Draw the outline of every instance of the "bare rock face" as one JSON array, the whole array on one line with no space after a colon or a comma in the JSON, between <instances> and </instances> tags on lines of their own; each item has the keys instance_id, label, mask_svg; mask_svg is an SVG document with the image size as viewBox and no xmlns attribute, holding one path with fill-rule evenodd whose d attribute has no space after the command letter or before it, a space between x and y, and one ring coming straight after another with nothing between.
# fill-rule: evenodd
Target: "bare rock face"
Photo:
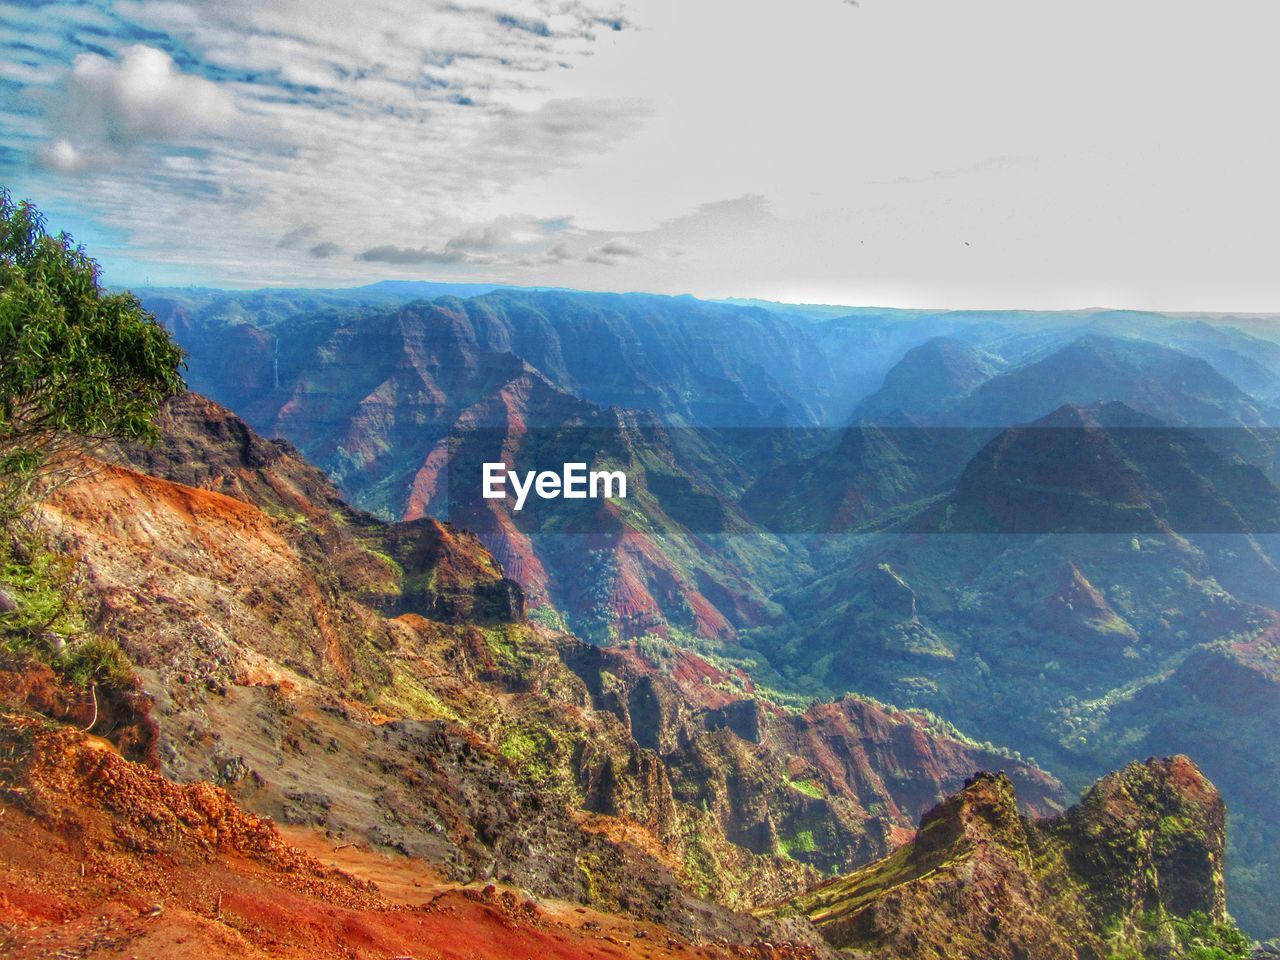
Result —
<instances>
[{"instance_id":1,"label":"bare rock face","mask_svg":"<svg viewBox=\"0 0 1280 960\"><path fill-rule=\"evenodd\" d=\"M793 903L836 948L865 950L879 957L1005 960L1095 960L1129 947L1145 954L1152 944L1143 938L1151 918L1201 918L1210 925L1226 922L1223 874L1225 808L1216 789L1185 756L1136 762L1096 783L1079 804L1060 816L1038 821L1019 816L1013 784L1004 774L981 774L923 817L917 837L884 860L820 887ZM1166 955L1178 955L1176 942L1165 942Z\"/></svg>"}]
</instances>

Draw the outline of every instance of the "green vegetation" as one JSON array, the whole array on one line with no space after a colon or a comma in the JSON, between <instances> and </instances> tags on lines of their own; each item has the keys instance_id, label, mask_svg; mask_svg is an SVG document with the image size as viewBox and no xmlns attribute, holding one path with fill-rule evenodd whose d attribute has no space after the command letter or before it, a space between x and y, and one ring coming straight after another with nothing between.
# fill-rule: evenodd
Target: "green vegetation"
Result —
<instances>
[{"instance_id":1,"label":"green vegetation","mask_svg":"<svg viewBox=\"0 0 1280 960\"><path fill-rule=\"evenodd\" d=\"M568 632L568 626L563 615L550 603L544 603L527 611L527 616L530 621L555 632Z\"/></svg>"},{"instance_id":2,"label":"green vegetation","mask_svg":"<svg viewBox=\"0 0 1280 960\"><path fill-rule=\"evenodd\" d=\"M29 657L49 665L68 682L82 687L94 684L122 689L132 682L132 669L115 640L96 634L89 627L82 595L78 562L70 556L49 549L37 533L19 529L0 541L0 651L11 657Z\"/></svg>"},{"instance_id":3,"label":"green vegetation","mask_svg":"<svg viewBox=\"0 0 1280 960\"><path fill-rule=\"evenodd\" d=\"M789 857L793 857L797 854L813 853L818 849L812 830L800 830L793 836L787 837L779 836L778 841L779 852Z\"/></svg>"},{"instance_id":4,"label":"green vegetation","mask_svg":"<svg viewBox=\"0 0 1280 960\"><path fill-rule=\"evenodd\" d=\"M0 191L0 481L0 507L11 518L58 472L76 469L78 454L106 440L152 441L155 437L154 417L161 401L185 389L180 373L183 354L161 325L128 293L108 294L99 286L99 265L64 233L48 234L42 214L28 202L14 202L7 191Z\"/></svg>"},{"instance_id":5,"label":"green vegetation","mask_svg":"<svg viewBox=\"0 0 1280 960\"><path fill-rule=\"evenodd\" d=\"M526 730L515 729L508 732L503 738L499 746L499 752L508 759L518 764L528 764L536 760L540 755L545 744L544 738L537 736Z\"/></svg>"},{"instance_id":6,"label":"green vegetation","mask_svg":"<svg viewBox=\"0 0 1280 960\"><path fill-rule=\"evenodd\" d=\"M861 870L823 886L797 899L795 905L801 913L805 914L816 923L859 910L875 900L885 892L920 876L919 865L911 860L911 845L903 845L889 856Z\"/></svg>"},{"instance_id":7,"label":"green vegetation","mask_svg":"<svg viewBox=\"0 0 1280 960\"><path fill-rule=\"evenodd\" d=\"M7 191L0 191L0 650L10 656L34 658L50 665L70 684L124 687L133 681L130 666L116 643L90 629L76 560L47 542L29 510L41 496L87 470L82 456L108 440L152 442L156 437L155 416L162 401L183 391L181 350L131 293L106 293L100 286L98 264L64 233L51 236L39 211L28 202L15 202Z\"/></svg>"},{"instance_id":8,"label":"green vegetation","mask_svg":"<svg viewBox=\"0 0 1280 960\"><path fill-rule=\"evenodd\" d=\"M390 686L374 702L381 708L402 715L423 719L444 719L461 723L462 719L456 711L424 684L407 663L397 663L393 666Z\"/></svg>"},{"instance_id":9,"label":"green vegetation","mask_svg":"<svg viewBox=\"0 0 1280 960\"><path fill-rule=\"evenodd\" d=\"M484 629L484 635L497 667L505 674L514 677L522 676L532 663L533 655L522 647L520 625L505 625Z\"/></svg>"},{"instance_id":10,"label":"green vegetation","mask_svg":"<svg viewBox=\"0 0 1280 960\"><path fill-rule=\"evenodd\" d=\"M1196 912L1186 917L1177 917L1149 911L1139 918L1135 941L1112 953L1109 960L1140 960L1152 956L1163 956L1188 960L1244 960L1251 956L1251 942L1233 923L1219 923L1203 912Z\"/></svg>"},{"instance_id":11,"label":"green vegetation","mask_svg":"<svg viewBox=\"0 0 1280 960\"><path fill-rule=\"evenodd\" d=\"M557 727L555 716L534 715L506 719L497 736L498 753L514 764L520 778L547 791L548 795L557 794L580 803L581 797L577 779L569 765L573 750L579 741L580 732Z\"/></svg>"},{"instance_id":12,"label":"green vegetation","mask_svg":"<svg viewBox=\"0 0 1280 960\"><path fill-rule=\"evenodd\" d=\"M820 781L813 778L802 778L797 780L789 779L785 781L787 786L813 799L822 799L826 797L826 792Z\"/></svg>"}]
</instances>

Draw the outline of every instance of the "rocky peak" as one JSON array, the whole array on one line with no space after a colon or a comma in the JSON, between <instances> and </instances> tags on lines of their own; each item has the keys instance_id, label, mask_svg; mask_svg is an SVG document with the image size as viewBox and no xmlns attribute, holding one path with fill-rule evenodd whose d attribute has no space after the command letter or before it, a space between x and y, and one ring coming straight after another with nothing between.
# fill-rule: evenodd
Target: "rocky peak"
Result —
<instances>
[{"instance_id":1,"label":"rocky peak","mask_svg":"<svg viewBox=\"0 0 1280 960\"><path fill-rule=\"evenodd\" d=\"M1126 917L1142 911L1162 910L1182 917L1198 910L1220 921L1226 916L1223 871L1225 848L1225 806L1219 793L1188 757L1178 756L1133 763L1097 782L1062 819L1048 823L1047 831L1065 841L1072 870L1086 880L1096 911L1105 917Z\"/></svg>"},{"instance_id":2,"label":"rocky peak","mask_svg":"<svg viewBox=\"0 0 1280 960\"><path fill-rule=\"evenodd\" d=\"M915 839L881 861L823 885L792 904L810 918L835 948L865 951L884 958L970 958L986 960L1091 960L1131 949L1145 956L1152 943L1145 938L1150 918L1206 918L1217 925L1226 921L1223 887L1224 809L1219 793L1187 757L1180 756L1132 764L1096 783L1078 805L1057 817L1039 821L1019 816L1013 782L1004 774L981 773L968 780L963 789L925 814Z\"/></svg>"},{"instance_id":3,"label":"rocky peak","mask_svg":"<svg viewBox=\"0 0 1280 960\"><path fill-rule=\"evenodd\" d=\"M995 841L1014 848L1023 848L1026 844L1013 781L1002 771L997 773L980 772L965 781L963 789L927 812L921 820L919 836L922 850L958 852L948 848L961 841L970 844L981 841ZM950 837L951 844L940 843L938 837Z\"/></svg>"}]
</instances>

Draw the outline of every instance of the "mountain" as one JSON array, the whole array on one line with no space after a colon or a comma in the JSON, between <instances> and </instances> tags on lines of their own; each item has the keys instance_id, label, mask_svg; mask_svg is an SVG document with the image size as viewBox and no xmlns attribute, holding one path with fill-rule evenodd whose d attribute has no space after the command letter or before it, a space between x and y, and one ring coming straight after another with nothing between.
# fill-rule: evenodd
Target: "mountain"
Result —
<instances>
[{"instance_id":1,"label":"mountain","mask_svg":"<svg viewBox=\"0 0 1280 960\"><path fill-rule=\"evenodd\" d=\"M1239 950L1244 944L1224 923L1224 805L1215 788L1185 756L1133 764L1093 785L1079 804L1058 817L1036 821L1018 815L1012 782L1002 775L982 774L922 818L918 836L887 859L815 889L795 901L790 909L810 918L833 946L883 958L935 958L986 960L1100 958L1121 955L1184 955L1215 940Z\"/></svg>"},{"instance_id":2,"label":"mountain","mask_svg":"<svg viewBox=\"0 0 1280 960\"><path fill-rule=\"evenodd\" d=\"M1266 709L1233 710L1229 704L1257 699L1258 679L1280 595L1272 531L1280 517L1280 492L1262 471L1217 448L1204 431L1168 427L1122 404L1104 403L1087 408L1065 407L1034 423L1002 431L973 457L952 490L921 507L897 528L831 548L824 575L777 597L791 615L786 627L755 630L745 640L795 684L822 680L822 690L858 689L901 705L936 711L961 727L1033 755L1075 787L1142 751L1202 756L1235 809L1248 810L1253 844L1241 848L1232 871L1242 919L1261 932L1271 928L1263 903L1274 882L1272 844L1280 817L1262 794L1269 790L1270 750L1256 724ZM1256 666L1228 674L1240 682L1202 686L1195 678L1209 655L1243 663L1248 648Z\"/></svg>"},{"instance_id":3,"label":"mountain","mask_svg":"<svg viewBox=\"0 0 1280 960\"><path fill-rule=\"evenodd\" d=\"M848 869L890 851L924 809L958 786L974 768L1001 765L1022 783L1029 812L1049 813L1063 806L1061 788L1053 778L991 746L979 746L931 717L850 698L801 710L772 702L742 673L659 640L604 650L526 620L522 593L474 535L428 518L389 524L344 504L331 484L287 443L266 440L227 411L196 395L174 400L161 419L165 437L152 449L123 449L42 507L46 527L84 566L95 624L118 640L140 678L140 690L125 697L81 694L60 713L119 740L119 746L173 780L215 782L253 813L289 827L428 861L451 882L498 881L610 911L625 910L691 936L695 930L746 940L767 933L735 911L800 891L825 870ZM48 693L15 679L6 696L15 709L50 709Z\"/></svg>"},{"instance_id":4,"label":"mountain","mask_svg":"<svg viewBox=\"0 0 1280 960\"><path fill-rule=\"evenodd\" d=\"M449 517L486 530L486 542L519 576L534 607L546 605L570 616L573 628L593 637L630 637L684 631L724 641L770 617L758 577L794 575L776 543L738 541L713 550L698 535L751 529L730 502L763 464L786 456L797 441L762 428L834 418L851 403L827 353L802 322L763 311L678 298L573 294L551 291L504 291L464 300L446 298L394 307L331 307L288 314L288 306L222 320L216 313L169 317L190 354L190 381L271 435L286 437L330 475L353 502L386 518ZM459 437L469 437L472 449L498 450L505 436L520 435L526 452L560 442L556 432L567 426L618 433L613 448L653 447L629 459L645 466L635 485L642 491L625 518L606 518L588 577L583 577L577 548L566 558L562 544L493 515L491 503L467 503L440 478L456 465L449 446Z\"/></svg>"},{"instance_id":5,"label":"mountain","mask_svg":"<svg viewBox=\"0 0 1280 960\"><path fill-rule=\"evenodd\" d=\"M1075 333L1089 324L1091 315L853 312L837 319L682 298L500 289L470 297L396 303L351 300L351 291L212 296L179 307L163 300L163 316L189 350L191 384L233 408L267 435L286 437L335 480L347 498L389 520L434 515L485 530L484 540L524 585L531 603L594 639L691 634L732 646L742 631L767 626L779 613L768 597L812 572L807 551L754 534L810 533L881 527L915 504L945 492L991 433L966 427L1050 412L1040 402L1057 392L1082 403L1117 398L1180 423L1255 426L1262 421L1248 397L1205 363L1154 343ZM519 435L521 451L553 451L574 426L623 451L642 491L624 517L596 517L606 541L592 546L585 574L576 548L522 517L497 517L493 503L462 502L446 485L459 436L479 455ZM1257 431L1219 438L1275 475L1280 451ZM857 398L877 381L882 387L856 409L863 422L843 433L814 427L847 420Z\"/></svg>"},{"instance_id":6,"label":"mountain","mask_svg":"<svg viewBox=\"0 0 1280 960\"><path fill-rule=\"evenodd\" d=\"M693 431L661 429L650 416L612 408L603 410L560 391L532 370L462 412L446 437L427 454L412 479L405 517L448 516L456 525L478 532L489 550L520 579L534 608L548 605L568 613L575 631L592 639L630 639L677 629L708 638L730 639L740 627L768 621L770 612L759 587L745 575L753 556L733 557L731 549L711 557L695 530L718 532L749 528L729 499L715 493L715 477L728 471L703 464L713 456L690 449L699 438ZM483 463L505 461L527 471L542 468L558 473L564 463L581 462L589 469L624 470L629 481L626 500L531 500L518 510L510 498L494 500L482 496ZM757 541L751 553L768 556L770 544ZM691 475L687 462L699 464Z\"/></svg>"},{"instance_id":7,"label":"mountain","mask_svg":"<svg viewBox=\"0 0 1280 960\"><path fill-rule=\"evenodd\" d=\"M907 414L927 414L967 394L999 373L1007 364L1000 358L955 338L935 337L909 349L899 362L889 370L880 389L860 402L854 413L855 419L872 419L896 413Z\"/></svg>"},{"instance_id":8,"label":"mountain","mask_svg":"<svg viewBox=\"0 0 1280 960\"><path fill-rule=\"evenodd\" d=\"M744 945L692 942L664 926L482 883L461 887L443 882L430 863L383 855L363 847L277 826L240 808L225 791L206 782L179 785L114 753L109 744L71 728L51 729L47 719L0 714L0 740L8 760L0 771L0 867L6 878L0 909L6 957L109 957L125 949L138 956L180 958L334 958L429 955L443 958L541 956L578 960L616 956L637 942L648 956L670 960L697 957L815 958L819 952L811 944L759 939Z\"/></svg>"},{"instance_id":9,"label":"mountain","mask_svg":"<svg viewBox=\"0 0 1280 960\"><path fill-rule=\"evenodd\" d=\"M1173 745L1194 751L1231 801L1228 862L1232 864L1229 901L1232 913L1253 929L1269 930L1273 912L1269 895L1280 872L1280 805L1273 784L1280 771L1272 744L1280 699L1280 626L1272 623L1249 635L1232 637L1194 649L1171 673L1139 687L1110 707L1096 735L1114 757L1121 749L1166 750Z\"/></svg>"},{"instance_id":10,"label":"mountain","mask_svg":"<svg viewBox=\"0 0 1280 960\"><path fill-rule=\"evenodd\" d=\"M752 854L727 842L710 816L674 803L662 762L639 747L610 716L586 712L586 691L556 653L555 642L523 620L522 595L475 537L428 519L391 526L340 504L331 488L307 492L319 476L283 447L268 443L204 402L190 397L169 411L169 441L141 457L155 469L170 463L190 480L200 475L238 497L105 465L92 481L66 488L46 509L50 526L83 556L101 606L101 623L119 637L153 698L160 770L178 779L207 779L226 786L253 809L288 824L316 826L391 850L427 857L456 879L504 877L543 894L617 904L620 896L640 913L683 915L686 928L701 911L684 887L697 881L726 899L799 882L802 866L767 854L754 869ZM658 835L688 837L678 849L707 849L712 860L692 877L664 852ZM643 849L609 840L611 816L634 821L649 839ZM625 892L625 877L652 875L642 902ZM193 473L190 443L199 435L212 449ZM737 859L732 890L709 864ZM606 819L584 823L573 812L580 807ZM595 865L590 872L563 866L578 857Z\"/></svg>"},{"instance_id":11,"label":"mountain","mask_svg":"<svg viewBox=\"0 0 1280 960\"><path fill-rule=\"evenodd\" d=\"M1022 795L1021 809L1057 830L1062 788L1035 766L964 738L925 711L901 711L855 696L793 709L767 698L745 673L669 643L651 641L600 649L525 620L521 592L473 535L429 519L389 524L344 504L331 484L287 443L269 441L210 401L189 394L168 406L156 448L120 448L41 507L40 523L84 564L85 614L128 655L137 678L85 689L10 651L0 668L0 864L7 946L27 955L50 949L96 955L121 947L169 955L330 956L429 948L458 956L537 951L567 958L601 956L599 942L654 956L735 956L817 958L828 949L807 919L749 910L807 895L826 871L853 871L911 839L913 822L978 769L1004 768ZM1116 821L1107 848L1116 855L1088 868L1107 886L1118 876L1163 876L1159 851L1151 864L1144 824ZM1196 878L1220 869L1218 832L1202 848L1174 844L1184 898L1161 886L1171 911L1193 905ZM1170 802L1154 809L1180 826L1197 810ZM935 923L966 923L967 910L943 904ZM1005 819L1018 819L1011 786Z\"/></svg>"},{"instance_id":12,"label":"mountain","mask_svg":"<svg viewBox=\"0 0 1280 960\"><path fill-rule=\"evenodd\" d=\"M1204 361L1153 343L1086 333L1060 345L1061 332L1048 335L1047 355L1013 365L958 338L937 337L911 349L887 372L882 388L862 401L854 411L855 422L841 431L824 431L825 449L781 463L762 474L740 499L748 515L772 532L831 533L884 524L898 513L942 492L958 480L969 461L1001 427L1037 421L1059 408L1111 404L1176 425L1200 429L1197 445L1211 445L1227 457L1239 456L1274 476L1279 452L1255 402ZM1153 425L1138 418L1130 424L1134 441L1142 436L1138 428ZM1065 442L1068 433L1038 435ZM1184 502L1196 495L1192 487L1182 491ZM1207 517L1198 522L1214 525L1218 521ZM1077 458L1071 450L1057 452Z\"/></svg>"},{"instance_id":13,"label":"mountain","mask_svg":"<svg viewBox=\"0 0 1280 960\"><path fill-rule=\"evenodd\" d=\"M1039 359L1016 367L978 386L949 412L949 422L979 426L1007 426L1034 420L1061 406L1117 401L1171 424L1204 427L1259 427L1265 422L1254 401L1206 361L1177 350L1152 343L1090 333L1070 342Z\"/></svg>"},{"instance_id":14,"label":"mountain","mask_svg":"<svg viewBox=\"0 0 1280 960\"><path fill-rule=\"evenodd\" d=\"M733 842L758 853L778 852L826 872L844 870L898 844L923 811L962 784L968 768L1006 767L1022 787L1025 810L1038 815L1054 813L1064 805L1060 785L1037 769L990 746L977 745L923 713L906 712L852 696L791 711L756 696L751 680L672 647L656 654L674 661L662 676L643 647L561 648L567 663L586 683L597 709L613 712L643 747L656 751L665 761L678 799L712 812Z\"/></svg>"},{"instance_id":15,"label":"mountain","mask_svg":"<svg viewBox=\"0 0 1280 960\"><path fill-rule=\"evenodd\" d=\"M1247 324L1238 323L1239 318L1183 316L1176 317L1133 311L1103 311L1092 316L1088 325L1100 333L1149 340L1205 360L1243 390L1264 401L1274 397L1280 370L1280 345L1246 331Z\"/></svg>"},{"instance_id":16,"label":"mountain","mask_svg":"<svg viewBox=\"0 0 1280 960\"><path fill-rule=\"evenodd\" d=\"M319 515L268 500L267 489L243 494L320 539L321 549L353 558L343 596L388 620L410 615L521 626L513 644L571 686L586 685L596 716L609 712L641 749L658 750L679 802L711 816L708 834L761 857L767 849L807 868L842 870L907 829L919 806L967 777L960 760L899 788L846 779L859 807L814 806L823 824L810 830L798 782L842 780L814 746L794 772L773 749L810 742L737 706L725 716L721 694L793 705L803 717L813 696L838 704L882 702L901 732L914 725L974 749L952 727L1036 757L1074 790L1139 754L1214 751L1212 772L1242 824L1231 893L1252 931L1273 930L1277 816L1260 797L1268 764L1248 762L1247 750L1274 753L1246 718L1230 714L1227 688L1207 708L1229 750L1189 719L1203 696L1182 666L1261 642L1280 609L1275 545L1277 449L1269 432L1275 353L1256 326L1246 334L1229 319L1085 311L1067 313L789 310L780 305L705 304L689 299L505 290L459 299L341 302L296 292L223 298L171 311L171 326L191 351L192 378L259 428L317 462L359 508L343 529L368 547L351 551ZM624 465L636 496L583 511L558 502L519 513L448 483L450 466L466 471L504 448L526 459ZM671 684L702 720L646 740L661 686ZM564 630L612 649L600 669L626 686L613 691L554 637ZM456 526L438 525L468 560L449 598L437 594L445 535L413 539L447 516ZM717 895L740 903L799 877L784 863ZM709 761L680 751L715 744L727 728L743 743ZM375 700L382 692L358 670L381 655L353 654L353 680ZM823 714L807 720L862 751ZM524 690L527 678L497 672L495 682ZM522 620L508 576L520 585L529 620Z\"/></svg>"},{"instance_id":17,"label":"mountain","mask_svg":"<svg viewBox=\"0 0 1280 960\"><path fill-rule=\"evenodd\" d=\"M419 392L427 427L442 401L454 413L491 388L484 375L507 357L529 364L564 391L592 404L664 411L696 426L761 426L828 421L845 402L827 354L805 323L762 310L667 297L508 290L465 299L447 297L394 307L288 311L255 319L200 315L173 319L172 328L191 354L191 387L246 413L255 426L270 431L312 407L339 417L324 429L338 431L367 397L381 389L385 399L395 386ZM223 362L222 352L210 349L230 328L245 345L242 360L256 371L252 383ZM326 467L327 449L299 444ZM346 439L337 432L326 439L336 447Z\"/></svg>"},{"instance_id":18,"label":"mountain","mask_svg":"<svg viewBox=\"0 0 1280 960\"><path fill-rule=\"evenodd\" d=\"M957 532L1010 533L1039 532L1068 533L1267 533L1280 530L1280 491L1260 468L1225 453L1206 431L1172 428L1117 401L1084 408L1068 405L1027 425L1005 430L979 451L963 470L953 495L927 515L926 526L937 513L939 529Z\"/></svg>"},{"instance_id":19,"label":"mountain","mask_svg":"<svg viewBox=\"0 0 1280 960\"><path fill-rule=\"evenodd\" d=\"M744 512L763 529L776 534L829 534L888 527L902 518L898 514L950 489L970 457L991 437L993 430L930 426L897 411L875 422L867 421L836 431L823 431L829 442L825 449L772 467L745 490L739 502Z\"/></svg>"}]
</instances>

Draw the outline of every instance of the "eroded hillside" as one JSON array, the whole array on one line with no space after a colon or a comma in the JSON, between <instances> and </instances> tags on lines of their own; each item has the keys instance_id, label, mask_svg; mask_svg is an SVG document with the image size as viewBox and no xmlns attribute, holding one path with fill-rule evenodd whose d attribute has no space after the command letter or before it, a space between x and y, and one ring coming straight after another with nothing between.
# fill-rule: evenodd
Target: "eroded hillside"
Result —
<instances>
[{"instance_id":1,"label":"eroded hillside","mask_svg":"<svg viewBox=\"0 0 1280 960\"><path fill-rule=\"evenodd\" d=\"M828 873L853 871L914 837L917 819L979 769L1003 768L1018 785L1025 814L1053 815L1064 805L1060 785L1035 767L965 740L924 712L905 712L849 697L797 711L758 695L750 678L688 651L649 643L599 649L525 620L521 593L474 536L428 519L390 525L344 505L328 481L284 443L264 441L229 412L189 394L165 410L163 442L148 451L122 450L43 506L43 523L62 548L82 559L97 628L117 639L140 675L139 686L110 691L69 687L34 663L11 662L2 682L7 732L5 850L12 946L35 952L50 944L91 954L126 944L278 956L305 949L364 955L445 935L490 957L531 949L563 956L680 955L690 941L735 945L736 955L801 956L827 949L805 918L749 910L804 895ZM263 908L284 898L312 932L303 949L299 925ZM1191 852L1185 865L1220 869L1220 854ZM41 714L89 728L95 736L50 728ZM31 870L34 856L49 860L46 874Z\"/></svg>"}]
</instances>

